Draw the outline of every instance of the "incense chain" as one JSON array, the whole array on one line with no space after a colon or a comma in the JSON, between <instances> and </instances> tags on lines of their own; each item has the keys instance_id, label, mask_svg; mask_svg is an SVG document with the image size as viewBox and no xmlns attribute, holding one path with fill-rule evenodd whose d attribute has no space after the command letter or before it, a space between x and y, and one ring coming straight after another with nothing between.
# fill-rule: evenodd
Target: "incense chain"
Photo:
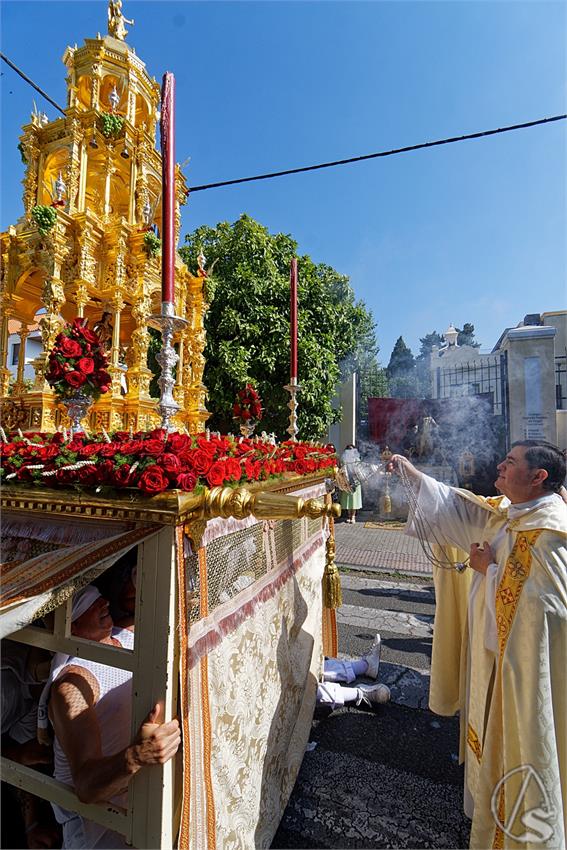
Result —
<instances>
[{"instance_id":1,"label":"incense chain","mask_svg":"<svg viewBox=\"0 0 567 850\"><path fill-rule=\"evenodd\" d=\"M400 464L399 469L400 478L404 488L420 545L426 558L432 565L445 570L455 570L460 573L464 571L469 564L469 557L463 562L454 563L445 556L442 560L435 554L431 541L442 549L443 545L439 540L430 524L427 520L405 470Z\"/></svg>"}]
</instances>

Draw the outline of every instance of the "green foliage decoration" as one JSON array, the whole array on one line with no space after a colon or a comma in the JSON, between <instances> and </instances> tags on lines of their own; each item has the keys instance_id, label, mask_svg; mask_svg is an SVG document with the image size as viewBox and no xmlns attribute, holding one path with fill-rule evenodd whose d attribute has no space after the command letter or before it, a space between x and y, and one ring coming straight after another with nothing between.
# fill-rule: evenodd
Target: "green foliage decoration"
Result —
<instances>
[{"instance_id":1,"label":"green foliage decoration","mask_svg":"<svg viewBox=\"0 0 567 850\"><path fill-rule=\"evenodd\" d=\"M215 296L205 317L207 336L204 382L209 394L208 408L214 413L208 423L210 428L226 432L233 429L232 406L236 392L249 382L255 386L263 400L264 411L263 428L284 438L289 424L288 394L283 388L289 382L290 344L290 311L289 274L290 260L297 255L297 243L289 234L271 234L262 224L243 214L235 223L221 222L215 227L201 226L186 237L186 244L180 252L189 269L197 269L197 256L203 249L210 267L215 263ZM373 319L363 302L357 302L348 279L326 264L315 264L308 255L298 257L298 376L302 389L298 396L299 439L319 439L326 435L329 425L340 417L340 411L333 410L332 403L342 371L355 369L360 350L367 347L377 352Z\"/></svg>"},{"instance_id":2,"label":"green foliage decoration","mask_svg":"<svg viewBox=\"0 0 567 850\"><path fill-rule=\"evenodd\" d=\"M124 124L124 117L114 114L104 113L100 116L101 128L102 134L107 138L117 138L123 130Z\"/></svg>"},{"instance_id":3,"label":"green foliage decoration","mask_svg":"<svg viewBox=\"0 0 567 850\"><path fill-rule=\"evenodd\" d=\"M153 231L148 231L144 236L144 248L148 257L152 258L157 256L161 249L161 242L160 238L153 233Z\"/></svg>"},{"instance_id":4,"label":"green foliage decoration","mask_svg":"<svg viewBox=\"0 0 567 850\"><path fill-rule=\"evenodd\" d=\"M32 218L36 224L40 235L44 236L52 229L56 222L57 218L57 214L55 208L45 205L37 205L32 208L31 214Z\"/></svg>"}]
</instances>

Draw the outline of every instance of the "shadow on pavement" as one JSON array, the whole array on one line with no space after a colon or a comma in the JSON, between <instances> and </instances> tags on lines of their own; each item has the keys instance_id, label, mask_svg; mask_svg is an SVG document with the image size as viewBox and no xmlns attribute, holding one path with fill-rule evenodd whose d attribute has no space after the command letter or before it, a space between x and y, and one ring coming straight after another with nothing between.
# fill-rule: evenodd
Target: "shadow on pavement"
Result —
<instances>
[{"instance_id":1,"label":"shadow on pavement","mask_svg":"<svg viewBox=\"0 0 567 850\"><path fill-rule=\"evenodd\" d=\"M342 708L325 717L315 719L311 739L318 746L306 753L295 788L273 843L272 848L392 848L464 848L468 846L470 823L462 811L463 770L457 763L458 743L458 719L437 716L426 710L419 710L391 703L374 709Z\"/></svg>"}]
</instances>

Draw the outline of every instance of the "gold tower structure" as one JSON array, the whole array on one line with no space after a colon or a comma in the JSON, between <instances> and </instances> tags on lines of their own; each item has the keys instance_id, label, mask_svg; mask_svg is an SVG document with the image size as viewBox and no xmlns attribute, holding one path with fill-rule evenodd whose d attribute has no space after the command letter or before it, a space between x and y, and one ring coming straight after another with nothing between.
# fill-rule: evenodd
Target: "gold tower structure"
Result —
<instances>
[{"instance_id":1,"label":"gold tower structure","mask_svg":"<svg viewBox=\"0 0 567 850\"><path fill-rule=\"evenodd\" d=\"M46 357L63 322L78 316L89 317L91 327L98 324L108 344L112 389L91 407L88 424L93 429L148 429L160 423L156 400L149 396L151 373L146 362L149 344L148 317L161 312L161 272L155 228L161 220L161 154L155 149L160 88L132 47L125 43L126 29L120 0L109 0L107 36L85 40L83 47L69 47L62 58L67 70L67 105L63 116L51 121L35 109L30 123L24 126L19 146L25 165L22 218L0 236L2 256L2 321L0 337L0 398L4 426L53 431L66 417L45 380ZM203 383L205 333L202 320L207 306L204 288L206 275L202 268L193 276L177 254L175 276L175 314L188 320L187 328L176 337L179 359L174 397L181 408L172 421L193 433L202 429L209 415L205 405L206 389ZM34 360L35 382L30 391L23 381L26 340L38 311L44 352ZM6 366L10 318L20 322L19 366L15 383L10 386L11 371ZM180 237L180 207L186 200L186 181L178 165L176 169L176 245ZM46 214L55 223L41 232L35 220Z\"/></svg>"}]
</instances>

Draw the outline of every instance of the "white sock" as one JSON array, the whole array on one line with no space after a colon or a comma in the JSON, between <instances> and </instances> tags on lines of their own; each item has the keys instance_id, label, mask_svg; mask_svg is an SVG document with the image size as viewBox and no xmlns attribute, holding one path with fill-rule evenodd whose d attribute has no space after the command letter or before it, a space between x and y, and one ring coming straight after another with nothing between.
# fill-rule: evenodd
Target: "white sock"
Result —
<instances>
[{"instance_id":1,"label":"white sock","mask_svg":"<svg viewBox=\"0 0 567 850\"><path fill-rule=\"evenodd\" d=\"M345 703L357 701L360 696L359 688L343 687L339 683L329 682L323 682L318 685L316 701L321 705L330 705L333 709L343 706Z\"/></svg>"}]
</instances>

